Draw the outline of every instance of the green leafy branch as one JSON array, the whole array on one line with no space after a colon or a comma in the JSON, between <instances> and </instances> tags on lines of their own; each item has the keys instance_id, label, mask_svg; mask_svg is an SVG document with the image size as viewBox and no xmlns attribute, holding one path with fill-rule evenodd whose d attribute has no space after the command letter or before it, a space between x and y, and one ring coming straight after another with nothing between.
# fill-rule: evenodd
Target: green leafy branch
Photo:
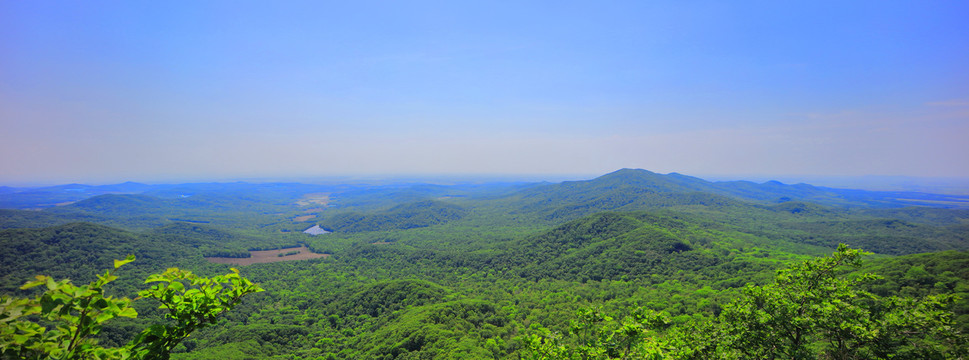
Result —
<instances>
[{"instance_id":1,"label":"green leafy branch","mask_svg":"<svg viewBox=\"0 0 969 360\"><path fill-rule=\"evenodd\" d=\"M260 287L240 275L238 269L232 268L231 273L211 278L201 277L189 271L169 267L164 273L150 275L145 283L156 283L150 289L139 292L140 298L152 298L161 302L159 308L168 310L167 317L175 321L174 325L162 324L155 324L141 333L134 341L134 348L141 359L165 359L174 347L195 330L215 323L219 316L239 303L245 294L263 291Z\"/></svg>"},{"instance_id":2,"label":"green leafy branch","mask_svg":"<svg viewBox=\"0 0 969 360\"><path fill-rule=\"evenodd\" d=\"M45 286L47 290L32 298L21 298L4 295L0 296L0 357L24 359L167 359L173 347L195 330L215 323L220 315L238 304L245 295L263 290L257 285L239 275L235 268L228 274L211 278L201 277L186 271L172 267L163 273L149 276L145 283L159 283L149 289L139 293L139 298L154 298L162 303L161 308L169 310L168 317L175 320L175 325L155 324L144 331L125 347L111 348L100 346L93 337L99 333L106 322L118 317L137 318L137 312L131 306L132 299L104 296L104 286L117 279L113 271L136 259L130 254L125 260L114 260L114 269L108 271L89 284L77 286L67 279L56 281L48 276L38 276L20 288L27 289Z\"/></svg>"}]
</instances>

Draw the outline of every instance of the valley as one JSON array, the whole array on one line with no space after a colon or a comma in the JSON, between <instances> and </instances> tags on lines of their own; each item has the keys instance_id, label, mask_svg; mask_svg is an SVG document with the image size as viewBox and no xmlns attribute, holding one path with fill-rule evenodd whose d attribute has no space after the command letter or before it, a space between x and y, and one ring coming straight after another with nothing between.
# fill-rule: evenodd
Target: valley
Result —
<instances>
[{"instance_id":1,"label":"valley","mask_svg":"<svg viewBox=\"0 0 969 360\"><path fill-rule=\"evenodd\" d=\"M628 341L628 351L671 358L753 358L737 340L753 334L738 328L749 310L743 303L788 287L811 267L841 257L847 259L832 273L831 286L842 292L811 299L818 306L842 306L826 301L844 295L885 301L895 295L899 312L906 300L937 305L944 317L928 319L947 331L923 333L909 343L870 339L853 347L860 351L889 351L901 358L919 358L931 352L941 358L959 358L969 323L969 211L962 206L969 197L835 189L775 182L712 182L676 173L660 174L638 169L624 169L588 180L547 183L522 182L437 184L403 183L320 185L289 183L208 183L162 185L122 184L101 190L128 189L127 193L89 193L81 199L75 189L34 189L0 194L0 239L1 293L19 297L32 294L18 287L39 273L84 283L130 253L138 259L120 270L115 292L134 298L144 276L174 266L207 276L226 273L231 265L266 291L248 296L214 326L200 330L174 349L172 359L462 359L575 358L600 351L603 359L617 342ZM100 341L105 344L123 345L137 327L161 316L149 303L133 301L140 317L117 322ZM880 319L896 313L850 303L873 320L857 327L902 335L907 325ZM811 332L804 351L829 352L826 332ZM831 313L811 313L819 321L834 321ZM67 199L74 203L54 207L44 205ZM328 233L304 234L308 227ZM778 274L793 274L785 284Z\"/></svg>"}]
</instances>

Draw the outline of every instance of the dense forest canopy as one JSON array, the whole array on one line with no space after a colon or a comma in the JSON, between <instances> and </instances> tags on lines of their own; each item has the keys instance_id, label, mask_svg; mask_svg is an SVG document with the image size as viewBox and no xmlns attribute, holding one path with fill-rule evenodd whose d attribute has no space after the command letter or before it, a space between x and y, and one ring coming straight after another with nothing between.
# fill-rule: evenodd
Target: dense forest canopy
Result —
<instances>
[{"instance_id":1,"label":"dense forest canopy","mask_svg":"<svg viewBox=\"0 0 969 360\"><path fill-rule=\"evenodd\" d=\"M206 277L226 274L230 266L206 261L207 257L248 257L253 250L305 248L328 257L295 261L297 251L283 252L272 262L241 266L240 274L266 290L248 295L215 322L172 345L172 359L269 359L582 358L965 358L969 312L969 197L834 189L801 184L708 181L684 175L624 169L594 179L557 183L375 184L316 185L288 183L217 183L154 185L131 183L107 186L71 185L45 188L5 189L0 195L0 293L13 297L37 296L38 288L20 289L38 274L85 284L129 254L139 260L118 269L108 295L136 298L143 279L175 266ZM113 319L91 340L104 347L123 347L167 315L154 304L135 299L130 305L140 316ZM302 232L316 225L330 232L314 235Z\"/></svg>"}]
</instances>

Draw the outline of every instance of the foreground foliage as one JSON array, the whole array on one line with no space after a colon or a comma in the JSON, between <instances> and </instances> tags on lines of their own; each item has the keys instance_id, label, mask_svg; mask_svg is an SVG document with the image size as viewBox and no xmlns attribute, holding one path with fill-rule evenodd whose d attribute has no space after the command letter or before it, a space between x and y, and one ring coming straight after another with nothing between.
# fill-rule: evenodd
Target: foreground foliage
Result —
<instances>
[{"instance_id":1,"label":"foreground foliage","mask_svg":"<svg viewBox=\"0 0 969 360\"><path fill-rule=\"evenodd\" d=\"M67 279L56 281L50 277L41 275L23 285L22 290L46 285L46 291L32 298L19 298L0 295L0 354L3 358L40 359L168 359L171 349L195 330L215 323L220 315L238 304L244 295L262 291L259 286L240 276L237 270L225 275L207 278L174 267L162 273L150 276L144 283L156 283L152 288L139 292L140 298L157 299L174 324L155 324L145 330L125 347L101 347L95 338L107 322L118 317L136 318L138 313L131 305L132 300L105 295L104 286L117 279L111 269L90 284L77 286ZM127 259L114 261L114 270L135 259L130 255Z\"/></svg>"},{"instance_id":2,"label":"foreground foliage","mask_svg":"<svg viewBox=\"0 0 969 360\"><path fill-rule=\"evenodd\" d=\"M892 296L882 297L863 290L862 285L878 277L869 273L848 277L845 267L860 267L863 252L841 245L833 255L804 262L778 272L774 282L767 285L746 287L740 297L725 306L719 316L672 327L668 317L642 309L618 323L596 309L581 310L565 336L536 325L521 339L525 346L524 359L663 359L667 358L716 359L961 359L969 355L968 338L955 329L951 307L955 299L953 295L932 295L920 298Z\"/></svg>"}]
</instances>

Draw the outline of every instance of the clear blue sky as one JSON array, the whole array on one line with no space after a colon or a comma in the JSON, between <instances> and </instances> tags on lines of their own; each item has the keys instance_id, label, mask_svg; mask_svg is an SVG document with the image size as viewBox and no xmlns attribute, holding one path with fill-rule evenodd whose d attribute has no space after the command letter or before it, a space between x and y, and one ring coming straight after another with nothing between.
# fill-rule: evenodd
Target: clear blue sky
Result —
<instances>
[{"instance_id":1,"label":"clear blue sky","mask_svg":"<svg viewBox=\"0 0 969 360\"><path fill-rule=\"evenodd\" d=\"M858 176L887 175L969 177L969 1L602 1L598 2L448 1L329 2L181 1L2 1L0 9L0 183L150 181L154 180L366 174L598 174L625 167L690 174Z\"/></svg>"}]
</instances>

